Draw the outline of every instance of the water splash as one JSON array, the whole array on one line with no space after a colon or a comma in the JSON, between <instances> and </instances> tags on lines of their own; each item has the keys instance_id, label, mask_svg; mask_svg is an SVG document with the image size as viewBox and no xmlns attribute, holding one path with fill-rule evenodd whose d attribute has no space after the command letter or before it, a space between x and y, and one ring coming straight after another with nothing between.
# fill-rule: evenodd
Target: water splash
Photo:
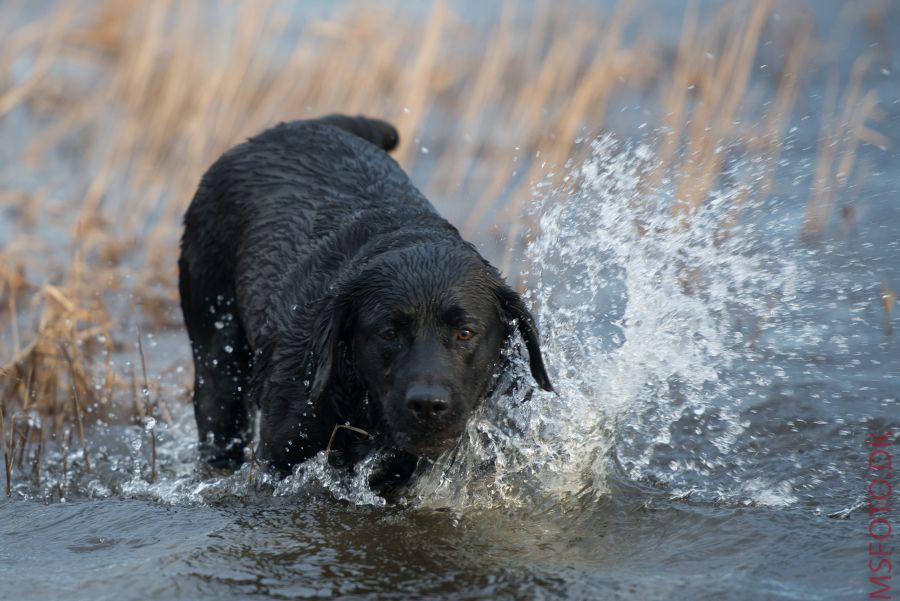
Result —
<instances>
[{"instance_id":1,"label":"water splash","mask_svg":"<svg viewBox=\"0 0 900 601\"><path fill-rule=\"evenodd\" d=\"M175 407L173 424L157 424L157 462L160 476L151 481L151 468L148 461L146 428L140 426L118 427L107 429L105 440L98 438L91 450L95 460L91 472L85 471L78 451L70 451L64 463L61 456L51 457L49 464L57 466L65 464L71 466L65 490L53 488L61 481L59 473L48 472L43 492L36 496L49 497L85 496L93 498L119 497L146 500L175 505L196 505L226 503L235 499L259 501L275 497L306 497L324 494L357 505L385 506L386 500L368 488L369 479L382 457L372 455L349 470L329 465L326 453L322 452L295 468L292 473L283 478L253 462L246 462L236 471L213 469L199 460L193 416L189 406ZM20 492L25 496L35 496L23 483Z\"/></svg>"},{"instance_id":2,"label":"water splash","mask_svg":"<svg viewBox=\"0 0 900 601\"><path fill-rule=\"evenodd\" d=\"M648 189L644 182L653 157L648 147L620 148L612 137L604 137L592 143L592 156L561 189L544 194L534 207L541 233L528 249L531 285L557 394L537 393L526 403L521 394L492 399L471 423L462 445L418 481L415 492L422 504L461 507L476 505L556 504L607 494L611 475L668 488L672 494L719 501L751 500L764 504L792 503L788 483L753 481L752 492L744 482L740 440L747 425L739 418L744 405L769 394L773 378L757 362L785 321L801 283L790 251L771 223L763 230L752 220L762 205L745 202L741 224L729 226L738 199L747 195L747 186L736 184L715 191L686 219L677 218L676 197L664 189ZM526 377L527 370L520 364L514 377Z\"/></svg>"}]
</instances>

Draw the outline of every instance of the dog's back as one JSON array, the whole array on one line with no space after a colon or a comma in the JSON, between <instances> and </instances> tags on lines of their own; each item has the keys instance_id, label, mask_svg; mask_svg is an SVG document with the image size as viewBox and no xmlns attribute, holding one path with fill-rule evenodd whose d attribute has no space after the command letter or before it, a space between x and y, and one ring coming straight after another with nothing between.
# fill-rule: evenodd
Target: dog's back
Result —
<instances>
[{"instance_id":1,"label":"dog's back","mask_svg":"<svg viewBox=\"0 0 900 601\"><path fill-rule=\"evenodd\" d=\"M221 274L206 274L213 290L202 292L212 300L223 294L223 280L236 275L233 285L251 341L264 327L274 294L284 279L286 268L297 267L300 259L334 244L336 235L352 236L354 223L368 227L401 223L443 221L398 165L382 149L394 149L398 140L396 129L383 121L334 115L322 119L284 123L270 129L225 153L205 174L185 218L185 233L182 241L184 269L209 271L213 264Z\"/></svg>"}]
</instances>

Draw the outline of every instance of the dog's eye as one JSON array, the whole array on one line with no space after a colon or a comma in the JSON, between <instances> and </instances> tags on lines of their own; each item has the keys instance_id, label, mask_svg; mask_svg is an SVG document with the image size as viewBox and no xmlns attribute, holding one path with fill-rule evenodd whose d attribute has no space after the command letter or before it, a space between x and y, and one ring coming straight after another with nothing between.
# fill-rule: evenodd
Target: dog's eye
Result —
<instances>
[{"instance_id":1,"label":"dog's eye","mask_svg":"<svg viewBox=\"0 0 900 601\"><path fill-rule=\"evenodd\" d=\"M472 339L475 335L474 331L470 329L466 328L462 328L457 331L456 339L460 341L468 341Z\"/></svg>"},{"instance_id":2,"label":"dog's eye","mask_svg":"<svg viewBox=\"0 0 900 601\"><path fill-rule=\"evenodd\" d=\"M383 340L388 341L395 341L398 336L397 331L393 328L386 328L380 332L379 335Z\"/></svg>"}]
</instances>

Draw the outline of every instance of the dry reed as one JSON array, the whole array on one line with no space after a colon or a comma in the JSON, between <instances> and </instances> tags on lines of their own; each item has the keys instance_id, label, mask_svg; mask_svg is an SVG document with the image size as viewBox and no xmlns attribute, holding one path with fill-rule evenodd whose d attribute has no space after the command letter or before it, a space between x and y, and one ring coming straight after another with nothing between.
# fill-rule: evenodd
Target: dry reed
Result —
<instances>
[{"instance_id":1,"label":"dry reed","mask_svg":"<svg viewBox=\"0 0 900 601\"><path fill-rule=\"evenodd\" d=\"M885 335L891 335L893 331L892 324L892 315L895 303L897 302L897 293L884 282L882 282L881 289L882 306L884 313L884 329Z\"/></svg>"}]
</instances>

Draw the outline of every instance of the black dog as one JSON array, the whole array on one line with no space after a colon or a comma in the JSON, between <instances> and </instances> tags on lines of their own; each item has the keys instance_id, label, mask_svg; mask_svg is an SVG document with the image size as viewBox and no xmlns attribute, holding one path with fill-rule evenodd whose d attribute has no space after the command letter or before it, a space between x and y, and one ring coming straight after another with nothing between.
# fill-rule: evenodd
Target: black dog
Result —
<instances>
[{"instance_id":1,"label":"black dog","mask_svg":"<svg viewBox=\"0 0 900 601\"><path fill-rule=\"evenodd\" d=\"M395 128L381 121L335 115L315 120L283 123L226 152L205 174L187 212L179 264L181 304L192 346L195 369L194 406L202 452L213 465L236 465L252 433L251 406L260 408L259 457L283 471L329 447L348 452L365 435L365 446L394 449L409 456L435 456L458 439L471 412L491 391L502 362L502 348L517 326L525 341L533 377L543 389L552 390L542 360L534 321L518 295L505 284L496 270L438 214L387 152L399 142ZM357 428L334 439L338 424Z\"/></svg>"}]
</instances>

